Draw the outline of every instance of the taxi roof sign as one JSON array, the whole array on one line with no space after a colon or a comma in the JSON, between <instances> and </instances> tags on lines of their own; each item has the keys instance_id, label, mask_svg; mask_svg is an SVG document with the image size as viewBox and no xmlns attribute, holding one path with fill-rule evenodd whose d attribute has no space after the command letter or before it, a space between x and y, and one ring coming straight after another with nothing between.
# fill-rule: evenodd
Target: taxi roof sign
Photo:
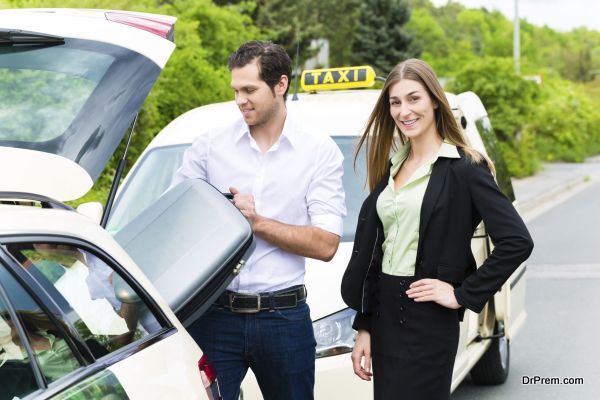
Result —
<instances>
[{"instance_id":1,"label":"taxi roof sign","mask_svg":"<svg viewBox=\"0 0 600 400\"><path fill-rule=\"evenodd\" d=\"M301 88L305 91L364 88L373 86L376 75L374 69L369 66L358 66L354 67L347 67L307 70L303 71L301 77Z\"/></svg>"}]
</instances>

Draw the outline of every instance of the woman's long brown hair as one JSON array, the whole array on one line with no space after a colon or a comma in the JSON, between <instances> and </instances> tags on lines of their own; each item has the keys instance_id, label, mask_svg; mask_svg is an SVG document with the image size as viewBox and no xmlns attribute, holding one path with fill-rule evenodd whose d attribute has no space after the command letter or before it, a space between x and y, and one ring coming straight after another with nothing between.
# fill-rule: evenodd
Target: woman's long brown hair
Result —
<instances>
[{"instance_id":1,"label":"woman's long brown hair","mask_svg":"<svg viewBox=\"0 0 600 400\"><path fill-rule=\"evenodd\" d=\"M369 190L372 191L385 174L389 166L389 158L392 150L396 151L398 146L394 139L397 134L403 146L408 142L408 138L398 129L390 113L389 92L391 86L403 79L409 79L420 83L425 87L433 103L439 105L434 111L437 132L442 139L462 149L471 161L478 162L485 158L491 171L495 173L493 163L468 145L455 119L443 89L435 73L427 63L418 59L409 59L394 67L388 76L374 108L369 118L363 134L359 141L355 151L354 160L355 165L361 147L365 144L368 182Z\"/></svg>"}]
</instances>

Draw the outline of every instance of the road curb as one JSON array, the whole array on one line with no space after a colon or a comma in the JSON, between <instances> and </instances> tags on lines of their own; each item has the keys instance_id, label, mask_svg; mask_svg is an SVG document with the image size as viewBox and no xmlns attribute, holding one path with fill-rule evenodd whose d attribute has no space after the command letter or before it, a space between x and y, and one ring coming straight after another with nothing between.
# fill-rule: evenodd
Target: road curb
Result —
<instances>
[{"instance_id":1,"label":"road curb","mask_svg":"<svg viewBox=\"0 0 600 400\"><path fill-rule=\"evenodd\" d=\"M542 170L531 176L520 179L513 179L513 187L515 191L518 207L521 214L526 221L533 219L578 193L600 180L600 156L588 157L584 163L572 163L544 164Z\"/></svg>"},{"instance_id":2,"label":"road curb","mask_svg":"<svg viewBox=\"0 0 600 400\"><path fill-rule=\"evenodd\" d=\"M597 173L581 175L563 182L554 186L553 188L544 192L544 193L525 201L518 201L520 211L525 214L530 212L542 205L560 196L565 194L565 192L573 190L584 184L588 184L600 179L600 172Z\"/></svg>"}]
</instances>

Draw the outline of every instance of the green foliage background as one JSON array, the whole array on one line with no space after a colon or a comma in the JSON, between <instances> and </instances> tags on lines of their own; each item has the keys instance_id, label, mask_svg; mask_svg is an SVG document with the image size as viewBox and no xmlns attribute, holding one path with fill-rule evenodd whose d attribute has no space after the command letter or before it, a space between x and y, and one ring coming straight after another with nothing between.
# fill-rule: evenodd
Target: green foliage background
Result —
<instances>
[{"instance_id":1,"label":"green foliage background","mask_svg":"<svg viewBox=\"0 0 600 400\"><path fill-rule=\"evenodd\" d=\"M484 9L468 9L456 2L437 8L428 0L186 0L0 0L0 8L19 7L66 7L133 10L177 16L175 35L177 48L150 94L140 114L133 144L129 151L128 166L132 164L155 135L174 118L188 110L205 104L232 99L226 62L229 55L242 43L251 39L269 39L282 44L292 56L299 49L301 63L315 52L310 47L311 38L328 38L330 45L330 66L368 64L376 66L378 74L385 75L394 64L407 57L419 57L429 62L445 81L447 90L457 92L472 90L481 97L489 112L512 176L526 176L536 171L541 161L579 161L600 151L600 84L600 32L580 28L561 33L548 27L539 27L521 19L521 75L514 73L512 54L513 23L498 12ZM89 194L73 203L95 200L104 202L118 161L115 157ZM541 84L533 83L532 76L541 79Z\"/></svg>"},{"instance_id":2,"label":"green foliage background","mask_svg":"<svg viewBox=\"0 0 600 400\"><path fill-rule=\"evenodd\" d=\"M488 110L511 174L518 177L530 175L538 169L541 161L583 161L586 157L600 152L600 118L595 111L600 108L600 79L594 79L600 71L600 32L581 28L566 32L558 32L546 26L538 27L524 20L520 20L521 48L521 76L514 72L512 52L513 23L500 13L483 9L468 9L455 2L436 9L429 0L412 0L412 18L404 27L415 39L415 44L423 49L422 58L431 64L439 75L447 78L447 90L455 92L470 90L478 94ZM541 84L532 83L534 77L541 79Z\"/></svg>"}]
</instances>

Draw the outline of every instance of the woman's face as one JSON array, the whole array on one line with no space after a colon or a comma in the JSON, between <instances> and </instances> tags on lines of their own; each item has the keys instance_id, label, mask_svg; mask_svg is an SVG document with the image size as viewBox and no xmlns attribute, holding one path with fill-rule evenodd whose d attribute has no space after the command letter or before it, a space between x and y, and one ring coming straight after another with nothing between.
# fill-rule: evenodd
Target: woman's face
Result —
<instances>
[{"instance_id":1,"label":"woman's face","mask_svg":"<svg viewBox=\"0 0 600 400\"><path fill-rule=\"evenodd\" d=\"M402 133L409 139L414 139L425 135L436 134L435 117L434 112L438 105L430 97L425 87L420 83L416 81L408 79L403 79L389 87L389 93L390 113L396 124Z\"/></svg>"}]
</instances>

